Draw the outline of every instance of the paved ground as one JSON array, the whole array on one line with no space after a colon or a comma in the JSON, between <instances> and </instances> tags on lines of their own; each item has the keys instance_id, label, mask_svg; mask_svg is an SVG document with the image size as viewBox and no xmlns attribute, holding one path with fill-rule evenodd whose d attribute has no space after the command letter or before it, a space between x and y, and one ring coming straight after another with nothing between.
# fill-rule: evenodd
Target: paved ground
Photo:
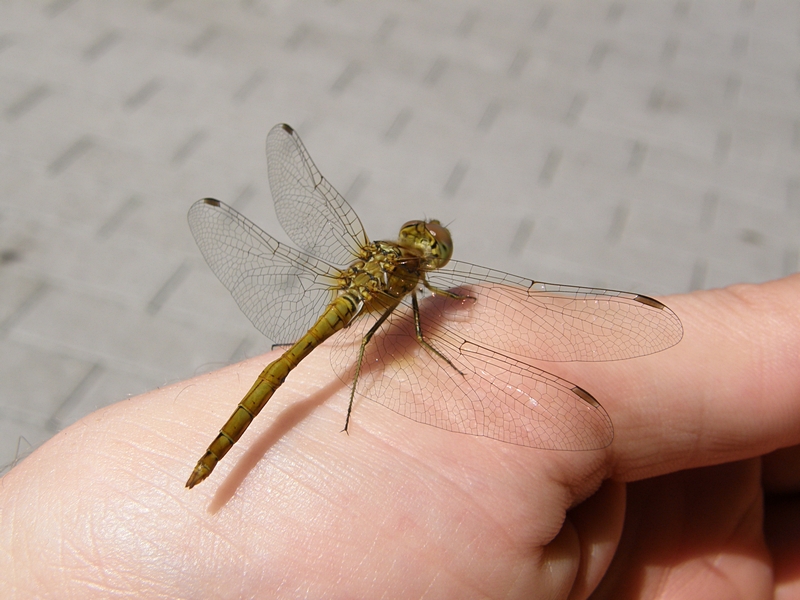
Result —
<instances>
[{"instance_id":1,"label":"paved ground","mask_svg":"<svg viewBox=\"0 0 800 600\"><path fill-rule=\"evenodd\" d=\"M281 2L0 0L0 466L13 461L19 444L36 446L63 427L100 406L269 349L206 267L189 233L185 216L192 201L208 195L233 203L271 232L279 231L269 200L263 145L269 127L284 120L297 128L324 174L350 199L374 238L391 238L406 219L433 215L451 224L459 258L550 281L600 285L658 294L772 279L798 270L800 215L800 3L785 1L426 2Z\"/></svg>"}]
</instances>

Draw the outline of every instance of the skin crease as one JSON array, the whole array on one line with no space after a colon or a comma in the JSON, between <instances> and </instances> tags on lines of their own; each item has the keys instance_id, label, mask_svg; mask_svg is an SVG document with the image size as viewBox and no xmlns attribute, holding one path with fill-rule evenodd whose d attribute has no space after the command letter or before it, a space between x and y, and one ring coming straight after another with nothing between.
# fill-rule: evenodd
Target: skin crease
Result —
<instances>
[{"instance_id":1,"label":"skin crease","mask_svg":"<svg viewBox=\"0 0 800 600\"><path fill-rule=\"evenodd\" d=\"M349 394L330 369L326 347L316 350L291 376L209 479L190 491L184 488L186 477L226 417L274 353L124 401L91 414L54 437L0 479L0 598L243 598L247 597L372 598L591 598L597 599L800 598L800 409L800 274L776 282L661 298L684 322L684 339L675 347L659 354L620 362L547 365L552 371L592 391L614 419L616 438L607 449L589 452L541 451L448 432L415 423L369 401L357 402L349 435L341 432Z\"/></svg>"}]
</instances>

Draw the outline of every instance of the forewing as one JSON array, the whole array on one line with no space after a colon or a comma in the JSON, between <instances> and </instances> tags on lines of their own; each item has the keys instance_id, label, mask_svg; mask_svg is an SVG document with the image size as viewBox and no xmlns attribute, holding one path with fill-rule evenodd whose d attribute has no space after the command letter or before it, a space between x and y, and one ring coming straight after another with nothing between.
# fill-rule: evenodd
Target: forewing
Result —
<instances>
[{"instance_id":1,"label":"forewing","mask_svg":"<svg viewBox=\"0 0 800 600\"><path fill-rule=\"evenodd\" d=\"M232 208L214 199L202 199L193 204L188 214L190 228L205 259L215 274L231 293L241 309L259 331L276 343L292 343L308 330L324 309L332 296L331 287L338 271L326 263L280 243Z\"/></svg>"},{"instance_id":2,"label":"forewing","mask_svg":"<svg viewBox=\"0 0 800 600\"><path fill-rule=\"evenodd\" d=\"M279 221L289 237L304 251L340 267L349 265L359 253L360 248L369 243L359 218L347 202L319 172L297 134L291 127L285 124L278 124L268 133L266 149L269 183Z\"/></svg>"},{"instance_id":3,"label":"forewing","mask_svg":"<svg viewBox=\"0 0 800 600\"><path fill-rule=\"evenodd\" d=\"M418 343L414 335L413 314L409 305L404 304L397 309L388 323L372 339L366 350L355 396L369 398L412 420L450 431L493 438L501 441L535 448L565 450L590 450L606 447L613 440L613 427L609 416L598 402L582 389L554 375L489 348L472 343L465 343L430 321L423 306L423 331L428 333L425 338L450 364ZM370 324L367 320L358 323L355 331L348 331L347 337L337 338L332 360L342 379L350 385L353 381L358 343Z\"/></svg>"},{"instance_id":4,"label":"forewing","mask_svg":"<svg viewBox=\"0 0 800 600\"><path fill-rule=\"evenodd\" d=\"M447 266L428 274L428 280L433 287L473 296L476 301L458 301L443 297L437 298L429 310L440 313L437 318L446 323L463 309L462 322L447 328L459 336L483 346L519 356L548 361L599 361L628 359L661 351L678 343L684 334L680 320L667 306L651 298L627 292L538 282L472 264L451 261Z\"/></svg>"}]
</instances>

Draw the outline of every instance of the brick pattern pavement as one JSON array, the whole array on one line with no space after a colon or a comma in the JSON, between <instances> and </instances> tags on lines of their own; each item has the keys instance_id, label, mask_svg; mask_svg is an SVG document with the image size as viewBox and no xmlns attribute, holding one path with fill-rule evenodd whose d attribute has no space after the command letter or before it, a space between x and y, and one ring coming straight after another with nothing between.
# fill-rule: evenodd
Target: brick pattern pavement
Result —
<instances>
[{"instance_id":1,"label":"brick pattern pavement","mask_svg":"<svg viewBox=\"0 0 800 600\"><path fill-rule=\"evenodd\" d=\"M184 219L191 202L208 195L234 204L270 232L279 232L269 198L263 147L268 128L284 120L297 128L324 174L350 199L374 238L390 238L407 219L433 215L451 224L459 258L546 280L613 287L658 294L775 278L798 270L800 199L800 4L788 1L435 2L281 2L6 0L0 3L0 466L44 440L97 407L269 349L270 343L255 331L201 260Z\"/></svg>"}]
</instances>

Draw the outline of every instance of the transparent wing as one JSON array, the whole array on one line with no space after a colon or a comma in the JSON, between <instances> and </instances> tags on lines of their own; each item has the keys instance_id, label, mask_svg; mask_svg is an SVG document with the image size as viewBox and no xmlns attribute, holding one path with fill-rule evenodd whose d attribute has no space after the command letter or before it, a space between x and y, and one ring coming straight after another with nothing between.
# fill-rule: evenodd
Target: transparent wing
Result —
<instances>
[{"instance_id":1,"label":"transparent wing","mask_svg":"<svg viewBox=\"0 0 800 600\"><path fill-rule=\"evenodd\" d=\"M420 345L415 338L412 308L404 303L396 310L383 329L375 335L366 350L356 392L358 397L369 398L410 419L445 430L487 437L523 446L561 450L588 450L602 448L610 444L613 438L613 426L607 413L588 392L552 374L485 346L464 340L423 307L421 311L424 338L451 362L452 366ZM342 380L349 384L353 381L358 343L375 320L371 317L357 322L336 339L332 354L332 361Z\"/></svg>"},{"instance_id":2,"label":"transparent wing","mask_svg":"<svg viewBox=\"0 0 800 600\"><path fill-rule=\"evenodd\" d=\"M471 264L452 261L445 267L428 274L429 283L438 289L455 290L475 297L476 301L454 301L444 298L432 304L429 309L438 313L436 317L446 322L462 315L457 330L459 336L502 352L539 360L554 361L599 361L628 359L661 351L678 343L683 335L682 325L675 313L661 303L649 297L626 292L539 282Z\"/></svg>"},{"instance_id":3,"label":"transparent wing","mask_svg":"<svg viewBox=\"0 0 800 600\"><path fill-rule=\"evenodd\" d=\"M338 270L325 262L281 244L245 217L222 202L212 199L202 199L193 204L188 213L190 229L206 261L214 273L231 293L241 309L259 331L276 343L293 343L303 335L316 320L332 297L333 278L337 276Z\"/></svg>"},{"instance_id":4,"label":"transparent wing","mask_svg":"<svg viewBox=\"0 0 800 600\"><path fill-rule=\"evenodd\" d=\"M406 299L368 344L356 392L359 397L366 397L416 421L452 431L484 436L520 445L550 449L586 450L606 447L613 438L612 422L600 404L584 389L528 363L528 359L552 361L596 361L625 359L661 351L679 342L683 333L681 322L671 310L652 298L626 292L543 283L453 260L444 268L427 274L431 286L471 297L463 300L437 295L420 301L420 325L425 340L447 360L422 347L416 339L412 307ZM359 343L379 315L371 314L354 323L334 340L331 362L345 384L352 384Z\"/></svg>"},{"instance_id":5,"label":"transparent wing","mask_svg":"<svg viewBox=\"0 0 800 600\"><path fill-rule=\"evenodd\" d=\"M279 221L289 237L304 251L341 267L349 265L358 254L360 249L369 243L358 216L344 199L319 172L297 134L288 124L278 124L268 133L266 147L269 183Z\"/></svg>"},{"instance_id":6,"label":"transparent wing","mask_svg":"<svg viewBox=\"0 0 800 600\"><path fill-rule=\"evenodd\" d=\"M421 328L425 339L436 351L424 347L416 340L413 312L407 297L368 344L356 392L412 419L447 430L483 436L526 446L556 449L590 449L608 446L614 434L610 419L598 402L585 390L528 363L528 359L552 361L594 361L626 359L664 350L677 343L684 334L679 318L663 304L649 297L618 291L543 283L452 260L447 267L427 274L427 281L433 290L451 290L469 299L455 299L439 294L421 302ZM258 329L278 343L294 342L313 324L338 289L339 268L349 265L369 242L358 218L348 204L320 174L293 128L278 124L267 137L267 155L270 183L279 219L286 232L305 252L283 246L243 216L215 199L197 201L189 213L190 226L205 259ZM332 364L347 385L352 382L359 343L381 312L366 312L333 338ZM387 307L393 300L376 295L368 302L371 309Z\"/></svg>"}]
</instances>

